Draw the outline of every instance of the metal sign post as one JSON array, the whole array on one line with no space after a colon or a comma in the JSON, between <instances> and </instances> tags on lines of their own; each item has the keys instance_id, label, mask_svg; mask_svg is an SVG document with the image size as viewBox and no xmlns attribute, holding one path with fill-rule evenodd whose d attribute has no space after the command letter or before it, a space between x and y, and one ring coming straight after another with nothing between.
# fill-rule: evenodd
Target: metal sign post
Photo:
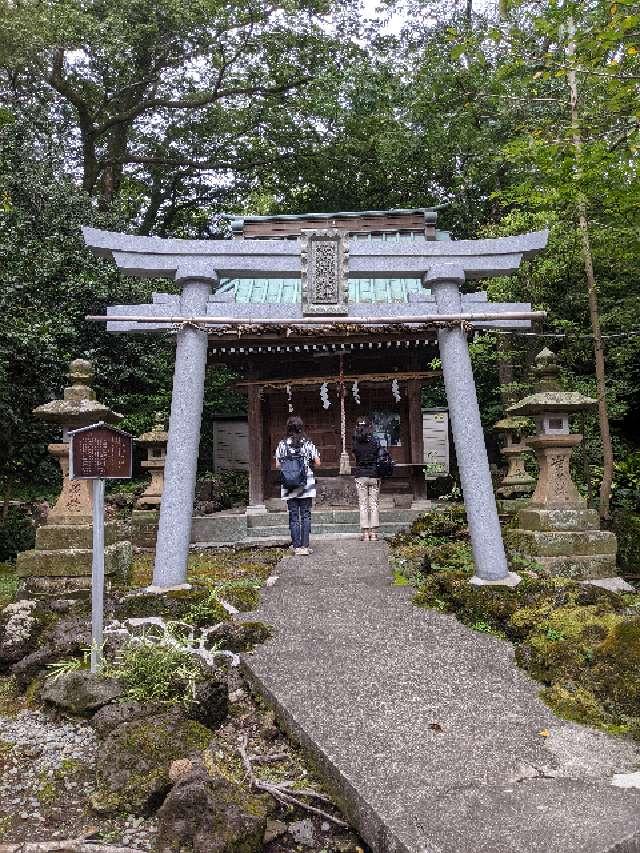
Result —
<instances>
[{"instance_id":1,"label":"metal sign post","mask_svg":"<svg viewBox=\"0 0 640 853\"><path fill-rule=\"evenodd\" d=\"M91 593L92 615L91 673L98 672L102 662L104 607L104 505L105 479L132 478L132 435L101 422L69 433L70 447L70 479L93 479L92 538L92 588Z\"/></svg>"}]
</instances>

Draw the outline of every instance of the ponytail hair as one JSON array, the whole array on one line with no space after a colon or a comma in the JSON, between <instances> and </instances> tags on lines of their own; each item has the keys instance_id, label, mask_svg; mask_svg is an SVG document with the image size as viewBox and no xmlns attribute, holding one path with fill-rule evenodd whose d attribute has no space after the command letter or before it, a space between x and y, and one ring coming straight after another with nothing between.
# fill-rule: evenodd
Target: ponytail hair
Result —
<instances>
[{"instance_id":1,"label":"ponytail hair","mask_svg":"<svg viewBox=\"0 0 640 853\"><path fill-rule=\"evenodd\" d=\"M292 445L297 448L302 444L304 437L304 424L302 420L299 416L291 415L287 421L287 436L292 439Z\"/></svg>"}]
</instances>

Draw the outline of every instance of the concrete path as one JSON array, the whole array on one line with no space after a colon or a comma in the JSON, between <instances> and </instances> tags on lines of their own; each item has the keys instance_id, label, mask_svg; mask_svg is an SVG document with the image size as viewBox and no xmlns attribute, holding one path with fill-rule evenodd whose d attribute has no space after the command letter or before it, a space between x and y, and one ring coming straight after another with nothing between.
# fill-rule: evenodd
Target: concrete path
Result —
<instances>
[{"instance_id":1,"label":"concrete path","mask_svg":"<svg viewBox=\"0 0 640 853\"><path fill-rule=\"evenodd\" d=\"M613 774L632 773L640 766L640 756L633 743L556 719L537 696L539 686L515 665L511 644L464 627L451 616L413 607L410 589L390 586L386 546L344 540L318 544L311 558L285 558L278 567L279 580L264 592L259 617L279 629L273 639L244 658L246 674L273 705L290 734L309 752L350 820L376 853L553 853L640 852L640 790L612 786Z\"/></svg>"}]
</instances>

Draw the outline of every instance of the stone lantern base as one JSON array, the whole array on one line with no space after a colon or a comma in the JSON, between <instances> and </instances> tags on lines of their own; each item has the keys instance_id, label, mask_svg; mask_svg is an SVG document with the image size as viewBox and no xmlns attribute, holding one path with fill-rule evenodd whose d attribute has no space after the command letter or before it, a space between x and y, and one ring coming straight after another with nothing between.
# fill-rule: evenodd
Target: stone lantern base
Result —
<instances>
[{"instance_id":1,"label":"stone lantern base","mask_svg":"<svg viewBox=\"0 0 640 853\"><path fill-rule=\"evenodd\" d=\"M82 524L75 521L69 524L49 523L37 528L35 548L19 554L16 563L18 576L23 579L27 590L35 592L85 590L91 588L92 546L92 526L90 522ZM124 578L131 561L131 546L129 542L118 541L118 525L105 522L105 552L104 559L105 577Z\"/></svg>"},{"instance_id":2,"label":"stone lantern base","mask_svg":"<svg viewBox=\"0 0 640 853\"><path fill-rule=\"evenodd\" d=\"M159 509L147 508L133 509L131 521L131 539L134 547L142 549L155 549L160 514Z\"/></svg>"},{"instance_id":3,"label":"stone lantern base","mask_svg":"<svg viewBox=\"0 0 640 853\"><path fill-rule=\"evenodd\" d=\"M604 578L616 575L616 538L613 533L600 530L598 513L583 506L545 507L530 505L519 511L519 528L506 531L505 536L509 550L531 558L550 574L566 576L582 580Z\"/></svg>"}]
</instances>

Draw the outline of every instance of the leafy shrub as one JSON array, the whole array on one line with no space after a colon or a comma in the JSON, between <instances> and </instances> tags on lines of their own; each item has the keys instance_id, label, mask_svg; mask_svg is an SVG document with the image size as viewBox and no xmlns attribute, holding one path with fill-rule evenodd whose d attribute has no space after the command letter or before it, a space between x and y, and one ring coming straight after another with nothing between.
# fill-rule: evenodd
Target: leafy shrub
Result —
<instances>
[{"instance_id":1,"label":"leafy shrub","mask_svg":"<svg viewBox=\"0 0 640 853\"><path fill-rule=\"evenodd\" d=\"M199 478L196 489L196 512L207 514L237 507L247 505L249 500L248 485L248 473L241 471L225 471L217 473L208 473Z\"/></svg>"},{"instance_id":2,"label":"leafy shrub","mask_svg":"<svg viewBox=\"0 0 640 853\"><path fill-rule=\"evenodd\" d=\"M32 518L28 511L22 508L11 507L4 521L0 521L0 562L13 561L18 553L33 548L35 541L35 526Z\"/></svg>"},{"instance_id":3,"label":"leafy shrub","mask_svg":"<svg viewBox=\"0 0 640 853\"><path fill-rule=\"evenodd\" d=\"M121 648L116 662L106 665L103 674L117 678L124 684L126 696L137 701L158 700L176 703L188 701L192 697L193 685L204 678L204 672L200 663L187 653L167 645L143 639Z\"/></svg>"},{"instance_id":4,"label":"leafy shrub","mask_svg":"<svg viewBox=\"0 0 640 853\"><path fill-rule=\"evenodd\" d=\"M615 463L614 470L614 480L612 486L612 501L615 506L633 512L640 512L640 450L628 454Z\"/></svg>"},{"instance_id":5,"label":"leafy shrub","mask_svg":"<svg viewBox=\"0 0 640 853\"><path fill-rule=\"evenodd\" d=\"M617 539L617 558L622 571L638 574L640 567L640 515L625 511L619 511L612 514L612 527Z\"/></svg>"}]
</instances>

